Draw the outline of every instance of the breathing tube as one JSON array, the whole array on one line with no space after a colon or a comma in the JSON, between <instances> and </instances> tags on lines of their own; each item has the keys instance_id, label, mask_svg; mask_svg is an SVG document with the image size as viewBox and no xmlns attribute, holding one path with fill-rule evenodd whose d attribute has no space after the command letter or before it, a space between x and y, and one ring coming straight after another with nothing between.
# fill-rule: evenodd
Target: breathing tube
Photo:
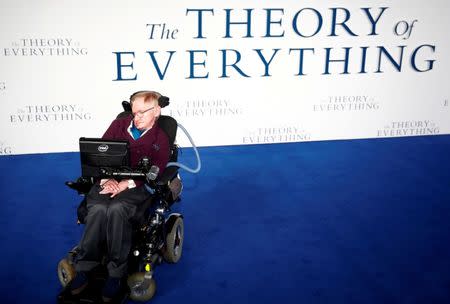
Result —
<instances>
[{"instance_id":1,"label":"breathing tube","mask_svg":"<svg viewBox=\"0 0 450 304\"><path fill-rule=\"evenodd\" d=\"M186 166L178 162L171 162L167 163L166 168L172 166L176 166L185 170L191 173L197 173L200 171L201 167L201 162L197 147L196 146L192 138L188 132L181 124L177 123L178 127L180 127L183 131L189 140L194 150L196 156L197 162L197 168L193 169Z\"/></svg>"}]
</instances>

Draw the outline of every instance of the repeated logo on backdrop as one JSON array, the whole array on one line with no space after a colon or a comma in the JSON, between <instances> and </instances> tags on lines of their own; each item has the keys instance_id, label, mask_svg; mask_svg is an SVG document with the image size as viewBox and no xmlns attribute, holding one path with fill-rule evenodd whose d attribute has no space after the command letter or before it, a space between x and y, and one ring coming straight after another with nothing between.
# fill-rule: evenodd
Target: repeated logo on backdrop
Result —
<instances>
[{"instance_id":1,"label":"repeated logo on backdrop","mask_svg":"<svg viewBox=\"0 0 450 304\"><path fill-rule=\"evenodd\" d=\"M292 125L290 126L269 126L259 127L249 131L247 135L242 137L242 144L256 144L273 143L288 142L292 142L311 141L311 134L300 126Z\"/></svg>"},{"instance_id":2,"label":"repeated logo on backdrop","mask_svg":"<svg viewBox=\"0 0 450 304\"><path fill-rule=\"evenodd\" d=\"M344 112L367 111L376 111L380 109L380 105L375 99L374 97L365 95L336 95L334 96L327 96L326 98L322 99L320 103L314 104L312 105L313 109L312 108L313 112Z\"/></svg>"},{"instance_id":3,"label":"repeated logo on backdrop","mask_svg":"<svg viewBox=\"0 0 450 304\"><path fill-rule=\"evenodd\" d=\"M386 125L381 129L377 130L376 137L388 137L411 136L436 135L440 133L439 126L434 122L430 120L409 120L407 121L393 121Z\"/></svg>"},{"instance_id":4,"label":"repeated logo on backdrop","mask_svg":"<svg viewBox=\"0 0 450 304\"><path fill-rule=\"evenodd\" d=\"M14 124L27 123L38 123L55 122L76 121L91 120L92 116L90 112L86 111L84 108L79 105L75 104L58 104L54 105L28 105L17 109L16 113L10 115L10 123Z\"/></svg>"},{"instance_id":5,"label":"repeated logo on backdrop","mask_svg":"<svg viewBox=\"0 0 450 304\"><path fill-rule=\"evenodd\" d=\"M72 38L62 37L48 38L36 37L28 38L21 38L12 42L10 46L3 48L0 54L7 57L15 57L19 56L23 57L30 56L38 57L51 56L85 56L88 52L87 48L83 47L80 43Z\"/></svg>"},{"instance_id":6,"label":"repeated logo on backdrop","mask_svg":"<svg viewBox=\"0 0 450 304\"><path fill-rule=\"evenodd\" d=\"M12 154L12 148L7 144L1 141L0 142L0 155L8 155Z\"/></svg>"},{"instance_id":7,"label":"repeated logo on backdrop","mask_svg":"<svg viewBox=\"0 0 450 304\"><path fill-rule=\"evenodd\" d=\"M214 118L239 116L243 114L243 110L241 106L234 103L228 99L207 98L203 99L197 99L185 100L184 102L171 104L169 111L169 115L178 118L187 118L191 117L195 118L199 118L216 117Z\"/></svg>"}]
</instances>

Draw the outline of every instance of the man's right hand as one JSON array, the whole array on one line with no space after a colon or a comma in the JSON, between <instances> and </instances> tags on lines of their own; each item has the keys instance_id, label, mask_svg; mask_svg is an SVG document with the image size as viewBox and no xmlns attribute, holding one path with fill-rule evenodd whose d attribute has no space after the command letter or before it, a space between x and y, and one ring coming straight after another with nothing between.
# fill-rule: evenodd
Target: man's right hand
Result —
<instances>
[{"instance_id":1,"label":"man's right hand","mask_svg":"<svg viewBox=\"0 0 450 304\"><path fill-rule=\"evenodd\" d=\"M108 179L110 180L106 180L104 183L100 183L100 186L102 190L98 193L103 194L113 193L119 191L119 182L114 179Z\"/></svg>"}]
</instances>

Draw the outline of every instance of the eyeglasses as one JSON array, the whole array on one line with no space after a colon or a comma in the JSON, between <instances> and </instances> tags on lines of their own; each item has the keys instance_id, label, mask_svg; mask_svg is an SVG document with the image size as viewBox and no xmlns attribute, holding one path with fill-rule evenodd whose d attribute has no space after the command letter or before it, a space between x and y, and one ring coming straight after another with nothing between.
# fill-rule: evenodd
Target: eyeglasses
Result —
<instances>
[{"instance_id":1,"label":"eyeglasses","mask_svg":"<svg viewBox=\"0 0 450 304\"><path fill-rule=\"evenodd\" d=\"M132 117L134 118L135 117L140 117L144 116L145 113L155 108L154 106L148 109L143 111L139 111L135 113L132 113Z\"/></svg>"}]
</instances>

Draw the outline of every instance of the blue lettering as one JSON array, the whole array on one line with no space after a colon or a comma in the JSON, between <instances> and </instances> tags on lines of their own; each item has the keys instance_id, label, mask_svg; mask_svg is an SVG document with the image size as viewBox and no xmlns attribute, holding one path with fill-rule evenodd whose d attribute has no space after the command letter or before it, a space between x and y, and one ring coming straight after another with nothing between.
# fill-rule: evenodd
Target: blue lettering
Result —
<instances>
[{"instance_id":1,"label":"blue lettering","mask_svg":"<svg viewBox=\"0 0 450 304\"><path fill-rule=\"evenodd\" d=\"M119 81L136 80L137 78L137 74L134 75L134 77L128 78L123 78L122 73L122 68L127 68L125 67L131 68L132 71L133 69L133 62L132 62L129 64L122 64L122 55L132 55L134 59L136 53L132 52L114 52L112 53L116 55L117 76L118 77L112 81Z\"/></svg>"},{"instance_id":2,"label":"blue lettering","mask_svg":"<svg viewBox=\"0 0 450 304\"><path fill-rule=\"evenodd\" d=\"M320 13L316 10L312 8L305 8L303 9L302 9L296 13L293 19L292 26L295 33L300 36L306 38L315 36L321 29L323 23L323 19ZM298 29L298 18L301 12L305 11L306 10L310 10L314 12L318 20L317 24L317 28L316 31L312 34L308 36L307 35L303 35Z\"/></svg>"},{"instance_id":3,"label":"blue lettering","mask_svg":"<svg viewBox=\"0 0 450 304\"><path fill-rule=\"evenodd\" d=\"M400 55L399 62L396 62L393 58L385 48L381 46L378 47L380 51L379 53L378 64L378 70L374 73L383 73L381 70L381 58L383 53L387 58L388 58L392 65L396 68L398 72L401 72L402 62L403 57L403 53L404 49L406 46L399 46L400 50Z\"/></svg>"},{"instance_id":4,"label":"blue lettering","mask_svg":"<svg viewBox=\"0 0 450 304\"><path fill-rule=\"evenodd\" d=\"M198 14L198 23L197 21L198 27L197 36L193 38L197 39L201 38L205 38L202 34L203 16L203 12L211 12L213 16L214 14L214 10L212 9L186 9L186 17L191 11L193 12L197 12Z\"/></svg>"},{"instance_id":5,"label":"blue lettering","mask_svg":"<svg viewBox=\"0 0 450 304\"><path fill-rule=\"evenodd\" d=\"M373 35L378 35L376 32L376 25L378 22L381 16L388 7L380 7L381 11L376 19L375 20L370 12L370 9L372 8L361 8L366 14L372 26L372 30L370 34L368 34L368 36Z\"/></svg>"},{"instance_id":6,"label":"blue lettering","mask_svg":"<svg viewBox=\"0 0 450 304\"><path fill-rule=\"evenodd\" d=\"M303 73L303 62L304 52L305 50L310 51L314 54L314 48L293 48L289 49L289 55L291 52L292 51L299 51L299 72L294 76L307 75Z\"/></svg>"},{"instance_id":7,"label":"blue lettering","mask_svg":"<svg viewBox=\"0 0 450 304\"><path fill-rule=\"evenodd\" d=\"M370 47L361 47L362 51L361 68L361 69L359 73L360 74L362 74L367 73L365 69L366 63L366 59L367 49Z\"/></svg>"},{"instance_id":8,"label":"blue lettering","mask_svg":"<svg viewBox=\"0 0 450 304\"><path fill-rule=\"evenodd\" d=\"M347 9L343 8L330 8L332 11L332 15L331 34L328 36L337 36L336 31L336 26L339 25L343 27L347 32L348 33L353 36L357 36L358 35L354 34L346 24L350 17L350 13ZM345 20L339 23L337 21L337 11L340 10L344 11L345 15Z\"/></svg>"},{"instance_id":9,"label":"blue lettering","mask_svg":"<svg viewBox=\"0 0 450 304\"><path fill-rule=\"evenodd\" d=\"M241 58L241 54L237 50L231 49L224 49L219 51L223 52L222 53L222 75L218 78L227 78L229 77L226 72L226 67L228 66L232 67L241 75L245 77L250 77L241 70L237 65ZM235 53L236 54L236 58L235 62L231 64L227 64L227 52L230 51L231 51Z\"/></svg>"},{"instance_id":10,"label":"blue lettering","mask_svg":"<svg viewBox=\"0 0 450 304\"><path fill-rule=\"evenodd\" d=\"M245 38L249 38L253 37L251 34L251 14L253 10L254 9L243 9L248 12L247 13L247 21L241 22L231 22L231 18L230 14L233 9L224 9L226 13L226 33L224 37L222 38L232 38L230 34L230 25L234 24L235 25L246 25L247 27L247 35L242 37Z\"/></svg>"},{"instance_id":11,"label":"blue lettering","mask_svg":"<svg viewBox=\"0 0 450 304\"><path fill-rule=\"evenodd\" d=\"M349 60L349 53L351 48L349 47L347 47L342 49L346 50L345 51L345 59L330 59L330 53L333 48L325 48L326 54L326 59L325 72L321 75L325 75L330 74L329 72L329 68L330 62L344 62L344 72L340 74L349 74L348 70Z\"/></svg>"},{"instance_id":12,"label":"blue lettering","mask_svg":"<svg viewBox=\"0 0 450 304\"><path fill-rule=\"evenodd\" d=\"M155 57L155 53L158 53L158 51L148 51L147 53L150 55L152 62L157 72L160 79L161 80L163 80L167 71L167 69L169 65L172 58L172 55L176 52L174 51L166 51L170 54L163 73L161 73L161 70L159 66Z\"/></svg>"},{"instance_id":13,"label":"blue lettering","mask_svg":"<svg viewBox=\"0 0 450 304\"><path fill-rule=\"evenodd\" d=\"M262 61L265 67L265 73L261 76L264 77L271 76L269 73L269 66L272 61L274 57L280 49L273 49L274 52L273 53L269 61L266 60L262 53L262 49L254 49L257 53Z\"/></svg>"},{"instance_id":14,"label":"blue lettering","mask_svg":"<svg viewBox=\"0 0 450 304\"><path fill-rule=\"evenodd\" d=\"M200 65L204 67L206 66L206 60L204 60L201 62L195 62L194 59L194 54L197 53L204 53L207 57L207 51L205 50L187 50L190 56L190 75L185 79L204 78L208 78L209 74L209 72L206 73L206 75L200 76L195 76L194 73L194 66L196 65Z\"/></svg>"},{"instance_id":15,"label":"blue lettering","mask_svg":"<svg viewBox=\"0 0 450 304\"><path fill-rule=\"evenodd\" d=\"M273 8L269 9L265 9L267 13L266 16L267 16L266 21L266 35L261 37L267 38L268 37L284 37L284 29L281 34L276 34L278 35L272 34L271 33L271 25L274 24L279 24L281 27L282 23L282 19L281 18L277 20L272 20L272 11L278 11L282 13L283 16L284 14L284 9L278 8Z\"/></svg>"},{"instance_id":16,"label":"blue lettering","mask_svg":"<svg viewBox=\"0 0 450 304\"><path fill-rule=\"evenodd\" d=\"M425 47L430 48L433 52L434 54L435 50L435 46L434 45L430 45L426 44L420 46L415 49L411 56L411 64L414 70L418 72L426 72L432 69L433 69L433 67L435 60L427 60L425 61L429 64L428 65L426 69L420 69L417 67L416 60L416 56L419 51L420 50Z\"/></svg>"}]
</instances>

